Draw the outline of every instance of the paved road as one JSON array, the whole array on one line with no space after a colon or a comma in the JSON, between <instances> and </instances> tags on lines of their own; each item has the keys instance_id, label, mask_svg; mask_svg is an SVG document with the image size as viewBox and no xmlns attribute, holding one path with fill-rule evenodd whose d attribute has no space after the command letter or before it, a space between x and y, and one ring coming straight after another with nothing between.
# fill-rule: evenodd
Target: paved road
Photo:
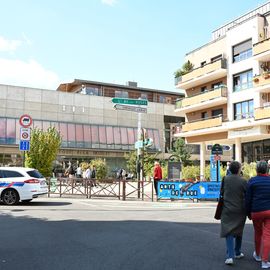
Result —
<instances>
[{"instance_id":1,"label":"paved road","mask_svg":"<svg viewBox=\"0 0 270 270\"><path fill-rule=\"evenodd\" d=\"M219 238L219 223L213 220L214 203L144 202L130 202L101 200L41 198L34 201L30 204L11 207L0 205L0 230L1 234L0 257L0 270L7 270L101 270L105 269L116 270L165 270L179 269L184 270L215 270L233 268L224 265L224 240ZM253 231L250 222L246 225L243 246L243 251L247 256L243 259L236 261L234 268L248 270L260 269L260 265L252 260L251 256L253 249L252 235Z\"/></svg>"}]
</instances>

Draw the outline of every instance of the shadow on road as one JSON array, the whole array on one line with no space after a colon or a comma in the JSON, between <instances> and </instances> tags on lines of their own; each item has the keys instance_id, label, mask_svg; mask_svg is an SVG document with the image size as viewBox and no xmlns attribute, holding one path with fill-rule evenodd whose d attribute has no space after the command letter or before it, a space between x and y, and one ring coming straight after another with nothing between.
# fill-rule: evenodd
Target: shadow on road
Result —
<instances>
[{"instance_id":1,"label":"shadow on road","mask_svg":"<svg viewBox=\"0 0 270 270\"><path fill-rule=\"evenodd\" d=\"M7 270L32 270L36 269L43 270L124 270L213 270L228 269L229 267L224 265L225 247L225 240L219 238L219 224L211 223L188 223L156 221L80 221L76 220L52 221L26 217L17 217L7 214L1 214L0 230L1 234L0 257L0 269ZM253 229L249 223L245 229L245 234L243 240L243 251L247 257L236 261L235 268L249 270L259 269L260 265L253 260L251 255L253 251ZM47 204L38 202L38 206Z\"/></svg>"}]
</instances>

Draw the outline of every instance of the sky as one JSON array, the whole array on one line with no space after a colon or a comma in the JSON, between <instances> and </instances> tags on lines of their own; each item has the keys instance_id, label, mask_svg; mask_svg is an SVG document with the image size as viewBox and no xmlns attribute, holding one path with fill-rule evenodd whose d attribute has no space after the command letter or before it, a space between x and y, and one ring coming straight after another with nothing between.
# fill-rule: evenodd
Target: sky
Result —
<instances>
[{"instance_id":1,"label":"sky","mask_svg":"<svg viewBox=\"0 0 270 270\"><path fill-rule=\"evenodd\" d=\"M169 91L175 91L174 80L174 72L184 64L184 57L186 53L210 41L212 31L251 10L267 2L252 0L203 0L110 0L0 0L1 13L0 20L0 84L6 84L56 90L60 83L71 82L75 79L79 79L104 82L109 83L124 84L128 81L136 81L138 86Z\"/></svg>"}]
</instances>

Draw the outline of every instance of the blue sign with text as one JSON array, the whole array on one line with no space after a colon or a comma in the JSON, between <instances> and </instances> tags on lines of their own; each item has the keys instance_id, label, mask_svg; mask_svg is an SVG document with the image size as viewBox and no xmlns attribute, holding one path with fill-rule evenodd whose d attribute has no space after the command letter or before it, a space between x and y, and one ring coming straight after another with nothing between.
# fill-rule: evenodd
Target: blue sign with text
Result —
<instances>
[{"instance_id":1,"label":"blue sign with text","mask_svg":"<svg viewBox=\"0 0 270 270\"><path fill-rule=\"evenodd\" d=\"M30 141L22 141L21 139L19 146L19 150L22 151L29 151L30 149Z\"/></svg>"},{"instance_id":2,"label":"blue sign with text","mask_svg":"<svg viewBox=\"0 0 270 270\"><path fill-rule=\"evenodd\" d=\"M213 181L219 181L220 183L221 179L220 164L220 160L216 161L215 159L215 155L211 155L210 158L210 180ZM217 177L217 169L218 171L218 180Z\"/></svg>"},{"instance_id":3,"label":"blue sign with text","mask_svg":"<svg viewBox=\"0 0 270 270\"><path fill-rule=\"evenodd\" d=\"M183 182L164 182L160 181L158 184L158 198L161 199L218 199L220 194L220 190L221 184L220 182L199 182L195 183Z\"/></svg>"}]
</instances>

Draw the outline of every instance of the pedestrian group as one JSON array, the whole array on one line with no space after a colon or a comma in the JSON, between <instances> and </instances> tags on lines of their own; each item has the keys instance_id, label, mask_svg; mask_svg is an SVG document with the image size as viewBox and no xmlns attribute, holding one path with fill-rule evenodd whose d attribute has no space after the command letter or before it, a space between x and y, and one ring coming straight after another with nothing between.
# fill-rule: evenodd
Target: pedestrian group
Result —
<instances>
[{"instance_id":1,"label":"pedestrian group","mask_svg":"<svg viewBox=\"0 0 270 270\"><path fill-rule=\"evenodd\" d=\"M234 259L240 259L244 257L244 254L241 249L242 245L242 238L246 217L252 220L254 231L254 251L252 255L255 261L260 262L262 269L270 269L269 254L270 256L270 176L268 175L270 162L263 161L257 162L256 167L257 176L250 178L248 182L241 176L241 164L236 161L232 161L228 166L227 174L222 181L221 190L220 194L223 199L223 205L221 215L221 237L225 238L226 242L226 256L225 265L234 265Z\"/></svg>"}]
</instances>

